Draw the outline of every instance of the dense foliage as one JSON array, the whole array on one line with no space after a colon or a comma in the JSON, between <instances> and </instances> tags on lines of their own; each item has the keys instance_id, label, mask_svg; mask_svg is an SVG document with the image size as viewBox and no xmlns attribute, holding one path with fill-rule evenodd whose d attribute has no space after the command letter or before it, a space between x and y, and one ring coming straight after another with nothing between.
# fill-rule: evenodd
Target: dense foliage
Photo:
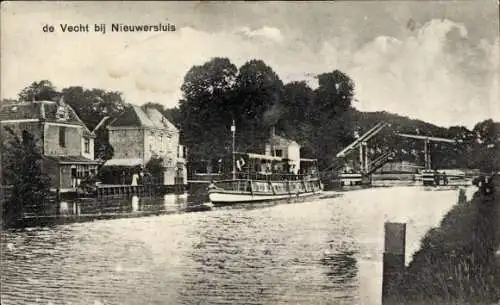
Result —
<instances>
[{"instance_id":1,"label":"dense foliage","mask_svg":"<svg viewBox=\"0 0 500 305\"><path fill-rule=\"evenodd\" d=\"M262 61L252 59L238 69L226 58L215 58L202 65L191 68L186 75L182 88L183 98L180 103L180 120L185 142L190 149L190 160L208 160L215 164L216 160L229 154L231 147L230 125L232 120L236 121L237 132L236 151L262 151L261 145L268 135L271 126L275 126L277 133L295 140L301 144L303 156L319 158L321 168L328 168L335 160L335 154L355 139L355 134L362 134L379 122L386 122L391 125L369 141L369 152L371 159L388 150L396 153L396 159L423 164L423 141L397 137L395 132L442 137L458 140L456 144L433 142L430 146L431 157L433 167L442 168L458 167L465 168L479 168L485 171L500 170L499 149L500 135L499 124L489 120L478 123L472 130L459 126L444 128L418 120L383 112L360 112L353 108L354 84L349 76L337 70L317 76L319 86L314 90L304 82L297 81L283 84L278 75ZM354 152L349 158L357 159Z\"/></svg>"},{"instance_id":2,"label":"dense foliage","mask_svg":"<svg viewBox=\"0 0 500 305\"><path fill-rule=\"evenodd\" d=\"M9 225L15 222L19 218L28 210L35 213L41 212L43 202L47 197L49 191L50 181L49 177L43 172L42 165L42 153L35 137L27 131L23 131L21 137L17 136L12 129L6 127L2 133L5 141L2 145L3 184L11 187L10 192L10 196L3 206L3 210L4 224Z\"/></svg>"},{"instance_id":3,"label":"dense foliage","mask_svg":"<svg viewBox=\"0 0 500 305\"><path fill-rule=\"evenodd\" d=\"M396 137L394 131L399 132L457 139L457 144L435 142L430 145L432 165L438 168L477 168L487 171L500 170L500 124L491 120L480 122L471 130L461 126L443 128L422 121L384 112L359 112L352 106L355 89L353 80L343 72L336 70L317 76L318 87L313 89L305 81L296 81L284 84L272 68L261 60L250 60L238 68L228 58L214 58L201 65L193 66L186 74L181 88L182 97L177 108L167 108L155 101L144 105L156 108L181 130L181 140L188 148L189 161L208 161L216 169L221 158L228 162L230 158L232 139L230 127L234 119L236 126L236 151L247 151L262 152L264 143L272 127L276 127L276 133L295 140L302 146L302 156L319 158L321 169L329 168L332 163L339 162L334 157L340 150L354 140L356 134L361 134L383 120L391 125L369 141L369 154L371 159L386 151L394 151L397 159L423 164L423 141ZM105 116L116 118L127 105L119 92L73 87L65 88L58 92L48 80L33 83L19 94L20 100L53 99L62 95L92 131ZM108 142L106 128L100 128L96 133L95 156L102 159L110 159L113 151ZM358 154L354 153L347 157L355 160Z\"/></svg>"}]
</instances>

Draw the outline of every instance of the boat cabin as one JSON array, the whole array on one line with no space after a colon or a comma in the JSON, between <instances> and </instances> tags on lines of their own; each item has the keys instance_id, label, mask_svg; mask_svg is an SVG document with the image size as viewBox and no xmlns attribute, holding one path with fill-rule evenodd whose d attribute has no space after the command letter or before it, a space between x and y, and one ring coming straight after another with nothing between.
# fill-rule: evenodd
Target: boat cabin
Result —
<instances>
[{"instance_id":1,"label":"boat cabin","mask_svg":"<svg viewBox=\"0 0 500 305\"><path fill-rule=\"evenodd\" d=\"M306 178L319 178L319 172L317 164L317 159L304 159L292 160L285 158L253 153L243 153L239 152L235 154L236 165L235 168L236 172L235 176L239 179L275 180L296 180Z\"/></svg>"}]
</instances>

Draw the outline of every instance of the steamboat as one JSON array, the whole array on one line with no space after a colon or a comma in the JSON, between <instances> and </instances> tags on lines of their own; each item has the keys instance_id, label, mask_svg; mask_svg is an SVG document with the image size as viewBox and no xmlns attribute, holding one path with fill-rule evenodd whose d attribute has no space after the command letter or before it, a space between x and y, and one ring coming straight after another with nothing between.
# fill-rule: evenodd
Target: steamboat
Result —
<instances>
[{"instance_id":1,"label":"steamboat","mask_svg":"<svg viewBox=\"0 0 500 305\"><path fill-rule=\"evenodd\" d=\"M234 135L235 129L234 122L231 128L233 135L233 170L231 179L211 182L208 192L210 201L215 205L225 205L239 203L250 203L292 199L316 195L322 192L323 186L320 180L317 159L300 158L300 146L297 142L275 135L273 128L269 139L265 146L265 154L234 152Z\"/></svg>"}]
</instances>

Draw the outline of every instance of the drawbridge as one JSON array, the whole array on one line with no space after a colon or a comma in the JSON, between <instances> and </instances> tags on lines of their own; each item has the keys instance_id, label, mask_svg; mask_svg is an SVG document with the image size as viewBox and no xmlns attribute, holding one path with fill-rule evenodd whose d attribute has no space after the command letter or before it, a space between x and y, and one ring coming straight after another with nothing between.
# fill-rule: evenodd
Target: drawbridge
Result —
<instances>
[{"instance_id":1,"label":"drawbridge","mask_svg":"<svg viewBox=\"0 0 500 305\"><path fill-rule=\"evenodd\" d=\"M359 154L359 170L355 170L340 172L339 177L343 183L352 185L359 184L371 183L371 175L389 161L393 160L395 153L391 150L383 152L371 161L369 157L369 150L368 141L378 134L381 130L391 125L385 122L380 122L359 137L353 142L336 154L336 160L328 170L338 172L345 168L346 162L345 158L353 152L357 150ZM424 175L431 172L431 161L429 144L432 142L457 143L456 140L444 138L428 136L416 135L394 132L395 136L419 140L423 140L424 144ZM430 178L424 177L424 180ZM434 178L434 173L432 177Z\"/></svg>"},{"instance_id":2,"label":"drawbridge","mask_svg":"<svg viewBox=\"0 0 500 305\"><path fill-rule=\"evenodd\" d=\"M384 152L373 160L369 160L369 150L368 141L380 132L381 130L390 125L385 122L380 122L362 135L358 137L355 141L336 154L337 162L335 170L337 170L343 167L345 162L345 157L357 150L359 154L359 171L356 173L344 173L356 179L362 179L362 177L368 177L392 158L394 154L390 151ZM343 166L340 166L341 162Z\"/></svg>"}]
</instances>

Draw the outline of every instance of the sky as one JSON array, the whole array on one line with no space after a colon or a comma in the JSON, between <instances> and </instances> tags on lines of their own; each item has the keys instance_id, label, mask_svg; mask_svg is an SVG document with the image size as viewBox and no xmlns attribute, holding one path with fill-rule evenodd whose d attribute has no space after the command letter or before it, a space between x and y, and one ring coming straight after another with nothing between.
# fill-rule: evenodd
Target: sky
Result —
<instances>
[{"instance_id":1,"label":"sky","mask_svg":"<svg viewBox=\"0 0 500 305\"><path fill-rule=\"evenodd\" d=\"M497 0L461 1L403 1L271 2L186 2L1 2L1 98L15 98L21 89L36 81L48 79L59 89L72 86L120 91L127 102L139 105L151 101L170 107L176 106L181 96L180 88L186 73L193 65L200 65L214 57L227 57L238 67L252 59L263 59L285 82L305 80L313 87L317 86L316 75L337 69L349 75L355 82L356 108L363 111L386 111L426 121L442 126L464 125L470 128L483 119L500 120L499 73L499 12ZM134 25L161 23L175 25L176 31L162 32L110 32L111 23ZM89 33L63 33L59 24L89 24ZM93 32L94 23L108 26L105 34ZM44 25L54 25L55 32L47 33L42 30Z\"/></svg>"}]
</instances>

